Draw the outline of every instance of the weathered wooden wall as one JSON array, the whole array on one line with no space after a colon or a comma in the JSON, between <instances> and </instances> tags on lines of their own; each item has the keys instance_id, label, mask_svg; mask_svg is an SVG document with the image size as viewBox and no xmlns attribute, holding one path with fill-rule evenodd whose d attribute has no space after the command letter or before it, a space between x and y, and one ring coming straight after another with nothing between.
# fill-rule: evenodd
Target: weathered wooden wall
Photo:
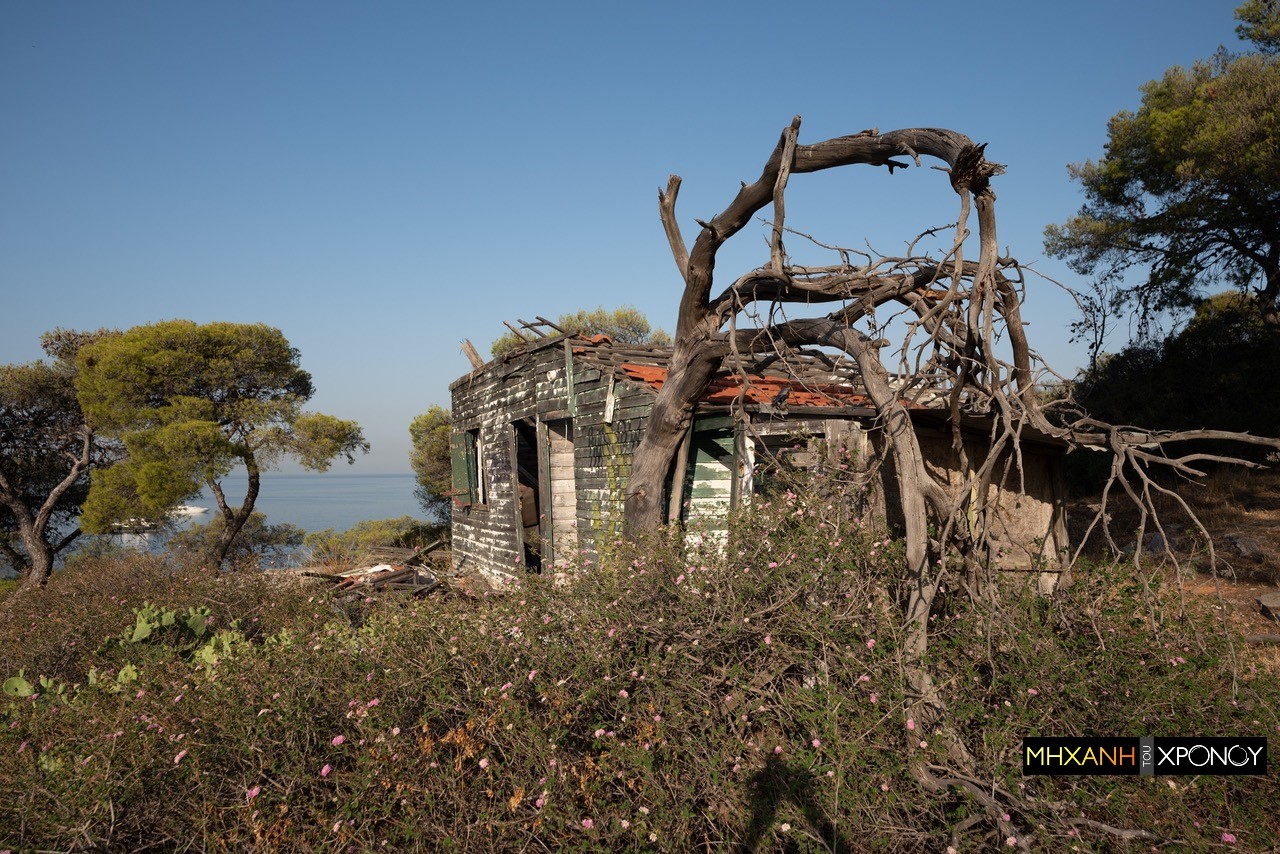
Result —
<instances>
[{"instance_id":1,"label":"weathered wooden wall","mask_svg":"<svg viewBox=\"0 0 1280 854\"><path fill-rule=\"evenodd\" d=\"M515 423L523 420L536 434L544 561L558 567L597 560L601 549L621 535L625 492L632 460L655 401L653 391L641 383L617 379L612 368L576 355L563 341L544 345L473 372L452 385L454 432L478 430L485 477L485 502L454 509L454 557L459 566L494 573L517 573L524 557L517 489ZM829 465L867 466L884 455L883 439L872 423L860 424L855 418L766 416L756 413L748 429L725 414L702 415L695 418L678 510L681 520L719 537L726 531L728 512L751 495L751 464L760 444L794 431L827 441ZM996 562L1003 567L1042 570L1042 587L1051 586L1060 553L1067 547L1063 495L1057 449L1024 445L1022 473L1012 468L990 487L990 503L998 516ZM958 489L963 477L947 431L917 424L927 462L940 480ZM894 524L894 483L888 466L875 476L868 470L868 511ZM975 466L983 457L983 439L975 434L966 445ZM852 455L835 458L840 448L846 448Z\"/></svg>"},{"instance_id":2,"label":"weathered wooden wall","mask_svg":"<svg viewBox=\"0 0 1280 854\"><path fill-rule=\"evenodd\" d=\"M632 458L652 408L654 394L632 383L617 381L612 374L584 363L577 363L574 373L575 408L574 425L574 443L579 545L586 560L594 560L603 546L620 535L622 530L625 486L630 475Z\"/></svg>"},{"instance_id":3,"label":"weathered wooden wall","mask_svg":"<svg viewBox=\"0 0 1280 854\"><path fill-rule=\"evenodd\" d=\"M516 573L524 562L514 466L515 440L513 422L523 419L565 418L568 414L567 368L564 347L552 346L517 356L506 362L491 364L460 379L451 386L453 427L456 432L479 429L485 481L485 503L466 507L453 507L453 552L455 564L464 569L478 569L487 573Z\"/></svg>"},{"instance_id":4,"label":"weathered wooden wall","mask_svg":"<svg viewBox=\"0 0 1280 854\"><path fill-rule=\"evenodd\" d=\"M577 499L573 423L568 418L546 421L547 466L550 476L547 486L550 512L549 538L555 562L563 562L571 558L578 545Z\"/></svg>"},{"instance_id":5,"label":"weathered wooden wall","mask_svg":"<svg viewBox=\"0 0 1280 854\"><path fill-rule=\"evenodd\" d=\"M455 564L492 573L515 573L523 560L514 470L514 422L525 418L538 428L541 500L544 517L544 555L552 555L555 566L579 559L593 560L602 545L621 531L625 486L630 473L631 459L652 406L653 394L635 385L615 380L612 374L568 354L562 342L486 366L452 384L454 431L479 430L484 454L487 499L484 505L454 509L453 544Z\"/></svg>"}]
</instances>

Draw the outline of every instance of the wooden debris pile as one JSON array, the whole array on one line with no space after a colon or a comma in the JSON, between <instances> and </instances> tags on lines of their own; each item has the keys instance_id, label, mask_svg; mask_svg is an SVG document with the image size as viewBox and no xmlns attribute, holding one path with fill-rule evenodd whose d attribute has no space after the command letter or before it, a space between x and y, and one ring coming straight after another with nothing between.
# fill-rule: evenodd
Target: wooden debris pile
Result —
<instances>
[{"instance_id":1,"label":"wooden debris pile","mask_svg":"<svg viewBox=\"0 0 1280 854\"><path fill-rule=\"evenodd\" d=\"M387 547L376 547L368 551L358 567L335 573L306 568L296 571L301 575L330 583L335 593L371 596L386 593L397 593L420 597L439 592L454 592L469 596L478 595L489 587L484 580L461 574L452 568L446 540L441 539L422 549Z\"/></svg>"}]
</instances>

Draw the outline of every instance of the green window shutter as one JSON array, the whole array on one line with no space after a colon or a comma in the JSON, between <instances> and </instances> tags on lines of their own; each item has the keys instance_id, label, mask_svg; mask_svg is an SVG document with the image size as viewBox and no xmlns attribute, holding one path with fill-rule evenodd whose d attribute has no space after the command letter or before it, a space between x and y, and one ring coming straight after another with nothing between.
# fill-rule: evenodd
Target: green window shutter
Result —
<instances>
[{"instance_id":1,"label":"green window shutter","mask_svg":"<svg viewBox=\"0 0 1280 854\"><path fill-rule=\"evenodd\" d=\"M453 489L453 502L456 507L466 507L474 503L474 492L472 484L474 476L474 440L470 433L453 433L450 437L450 449Z\"/></svg>"},{"instance_id":2,"label":"green window shutter","mask_svg":"<svg viewBox=\"0 0 1280 854\"><path fill-rule=\"evenodd\" d=\"M478 471L479 467L477 457L478 430L464 433L466 465L467 463L467 487L468 503L476 504L481 502L481 491L478 479Z\"/></svg>"}]
</instances>

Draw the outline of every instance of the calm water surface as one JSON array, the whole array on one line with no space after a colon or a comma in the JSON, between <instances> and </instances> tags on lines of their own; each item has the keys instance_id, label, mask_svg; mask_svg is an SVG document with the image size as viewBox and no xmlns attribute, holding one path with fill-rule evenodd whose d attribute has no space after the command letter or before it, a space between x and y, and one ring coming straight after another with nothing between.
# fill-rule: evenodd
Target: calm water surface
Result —
<instances>
[{"instance_id":1,"label":"calm water surface","mask_svg":"<svg viewBox=\"0 0 1280 854\"><path fill-rule=\"evenodd\" d=\"M410 516L425 520L426 515L414 495L416 481L412 474L361 475L337 473L291 475L269 472L263 475L255 509L265 514L270 524L289 523L311 532L328 528L344 531L363 521ZM213 519L217 505L208 489L186 503L207 508L208 512L180 518L179 527L207 523ZM236 507L242 502L247 486L247 478L242 472L225 477L222 484L229 503ZM120 537L121 542L134 547L153 550L163 548L166 537L162 534L125 534ZM10 575L6 567L0 565L0 579Z\"/></svg>"},{"instance_id":2,"label":"calm water surface","mask_svg":"<svg viewBox=\"0 0 1280 854\"><path fill-rule=\"evenodd\" d=\"M269 523L289 523L310 531L332 528L340 531L348 529L361 521L409 516L424 518L424 511L414 495L416 483L413 474L388 474L366 475L338 473L312 474L284 474L269 472L263 475L255 509L265 514ZM242 501L248 480L243 473L232 473L221 482L228 501L234 507ZM208 489L187 503L208 508L210 512L193 517L194 522L209 522L217 505Z\"/></svg>"}]
</instances>

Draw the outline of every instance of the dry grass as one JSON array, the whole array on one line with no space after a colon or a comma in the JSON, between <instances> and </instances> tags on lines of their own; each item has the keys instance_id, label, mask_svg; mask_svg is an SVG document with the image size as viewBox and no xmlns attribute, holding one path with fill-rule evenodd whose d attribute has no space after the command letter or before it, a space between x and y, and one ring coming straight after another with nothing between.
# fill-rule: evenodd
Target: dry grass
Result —
<instances>
[{"instance_id":1,"label":"dry grass","mask_svg":"<svg viewBox=\"0 0 1280 854\"><path fill-rule=\"evenodd\" d=\"M1212 537L1219 570L1217 577L1207 571L1209 564L1206 543L1184 511L1169 497L1157 502L1164 528L1173 538L1175 556L1185 570L1182 590L1188 606L1221 614L1225 604L1225 621L1238 637L1280 633L1280 625L1264 616L1258 607L1257 598L1280 587L1280 471L1225 468L1211 473L1201 483L1180 482L1174 486ZM1115 541L1123 548L1132 548L1140 515L1127 499L1113 499L1108 506ZM1280 678L1280 646L1263 645L1251 647L1249 659L1259 670ZM1096 497L1078 502L1069 510L1073 542L1078 542L1098 506ZM1259 546L1262 554L1246 558L1230 540L1237 536L1249 539ZM1085 552L1095 558L1104 556L1105 541L1095 533ZM1155 562L1153 568L1168 564L1167 556L1147 553ZM1153 529L1149 520L1146 532L1149 538Z\"/></svg>"},{"instance_id":2,"label":"dry grass","mask_svg":"<svg viewBox=\"0 0 1280 854\"><path fill-rule=\"evenodd\" d=\"M1226 577L1273 587L1280 582L1280 471L1266 470L1221 469L1210 474L1201 482L1180 481L1170 485L1189 506L1213 539L1217 558ZM1172 497L1160 496L1155 503L1164 529L1172 538L1179 559L1189 559L1201 569L1207 568L1207 548L1193 521ZM1114 491L1107 508L1113 535L1122 548L1132 548L1140 521L1139 512L1125 496ZM1072 541L1079 542L1098 507L1098 497L1075 502L1069 512ZM1236 535L1257 542L1262 554L1247 558L1230 542ZM1106 551L1104 540L1096 530L1086 546L1086 553L1098 557ZM1145 533L1149 537L1157 530L1149 519Z\"/></svg>"}]
</instances>

